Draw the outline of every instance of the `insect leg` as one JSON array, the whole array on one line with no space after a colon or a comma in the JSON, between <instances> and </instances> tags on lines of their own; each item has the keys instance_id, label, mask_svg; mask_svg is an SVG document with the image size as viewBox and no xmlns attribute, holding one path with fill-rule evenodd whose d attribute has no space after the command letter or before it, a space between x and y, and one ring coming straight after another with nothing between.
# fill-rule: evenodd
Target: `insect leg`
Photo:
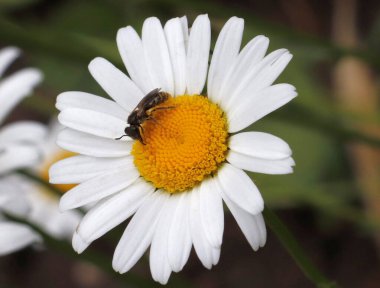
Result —
<instances>
[{"instance_id":1,"label":"insect leg","mask_svg":"<svg viewBox=\"0 0 380 288\"><path fill-rule=\"evenodd\" d=\"M139 130L140 128L138 135L138 140L144 145L146 144L143 139L144 131L143 127L140 125L139 126Z\"/></svg>"},{"instance_id":2,"label":"insect leg","mask_svg":"<svg viewBox=\"0 0 380 288\"><path fill-rule=\"evenodd\" d=\"M158 122L160 121L156 121L158 120L153 117L153 116L149 116L146 120L151 120L162 127L164 127Z\"/></svg>"},{"instance_id":3,"label":"insect leg","mask_svg":"<svg viewBox=\"0 0 380 288\"><path fill-rule=\"evenodd\" d=\"M149 112L152 113L159 110L164 110L173 109L177 106L168 106L164 107L160 107L154 108Z\"/></svg>"}]
</instances>

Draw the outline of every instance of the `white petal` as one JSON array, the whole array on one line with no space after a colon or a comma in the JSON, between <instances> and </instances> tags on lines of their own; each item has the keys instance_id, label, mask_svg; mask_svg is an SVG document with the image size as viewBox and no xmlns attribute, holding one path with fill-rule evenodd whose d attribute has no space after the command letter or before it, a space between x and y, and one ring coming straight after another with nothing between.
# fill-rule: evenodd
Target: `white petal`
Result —
<instances>
[{"instance_id":1,"label":"white petal","mask_svg":"<svg viewBox=\"0 0 380 288\"><path fill-rule=\"evenodd\" d=\"M211 264L216 265L217 265L219 261L220 257L221 248L220 247L218 248L213 247L212 253L213 263Z\"/></svg>"},{"instance_id":2,"label":"white petal","mask_svg":"<svg viewBox=\"0 0 380 288\"><path fill-rule=\"evenodd\" d=\"M70 240L78 225L82 216L78 211L68 211L61 213L58 208L58 198L56 205L52 205L52 202L48 202L49 200L46 201L44 207L40 207L40 212L45 209L45 213L38 213L39 218L38 219L34 216L31 220L42 229L55 238L62 240ZM41 194L40 197L39 201L41 201Z\"/></svg>"},{"instance_id":3,"label":"white petal","mask_svg":"<svg viewBox=\"0 0 380 288\"><path fill-rule=\"evenodd\" d=\"M86 243L90 243L99 238L131 216L141 205L146 197L154 191L154 187L143 180L138 180L126 189L111 197L100 202L92 208L83 218L77 230L77 232Z\"/></svg>"},{"instance_id":4,"label":"white petal","mask_svg":"<svg viewBox=\"0 0 380 288\"><path fill-rule=\"evenodd\" d=\"M213 262L213 248L210 243L207 239L204 231L201 218L200 207L200 188L193 188L191 195L191 204L189 213L189 218L192 240L196 253L198 257L202 263L207 269L211 269Z\"/></svg>"},{"instance_id":5,"label":"white petal","mask_svg":"<svg viewBox=\"0 0 380 288\"><path fill-rule=\"evenodd\" d=\"M291 54L285 49L280 49L277 54L273 52L265 58L269 59L273 58L273 60L269 62L265 60L261 61L261 65L257 65L262 67L254 78L250 82L246 89L252 93L254 91L258 91L271 85L272 85L288 64L292 58L292 54ZM276 57L270 57L268 56L275 55L279 55Z\"/></svg>"},{"instance_id":6,"label":"white petal","mask_svg":"<svg viewBox=\"0 0 380 288\"><path fill-rule=\"evenodd\" d=\"M229 151L227 158L228 162L232 164L232 165L241 169L253 172L269 174L288 174L293 172L293 168L292 168L295 164L294 160L290 157L282 159L275 160L258 158L257 157L253 157L233 151Z\"/></svg>"},{"instance_id":7,"label":"white petal","mask_svg":"<svg viewBox=\"0 0 380 288\"><path fill-rule=\"evenodd\" d=\"M185 16L184 16L180 18L182 30L184 36L185 46L185 50L187 51L188 44L189 32L187 17Z\"/></svg>"},{"instance_id":8,"label":"white petal","mask_svg":"<svg viewBox=\"0 0 380 288\"><path fill-rule=\"evenodd\" d=\"M174 95L184 95L186 88L186 56L185 41L181 22L179 18L173 18L166 23L164 29L168 47L171 61L174 80Z\"/></svg>"},{"instance_id":9,"label":"white petal","mask_svg":"<svg viewBox=\"0 0 380 288\"><path fill-rule=\"evenodd\" d=\"M90 243L85 242L77 232L74 232L72 240L72 244L74 251L75 251L79 254L81 254L90 244Z\"/></svg>"},{"instance_id":10,"label":"white petal","mask_svg":"<svg viewBox=\"0 0 380 288\"><path fill-rule=\"evenodd\" d=\"M0 114L0 121L1 123L8 113L26 96L31 93L34 88L42 79L42 75L40 71L36 69L28 68L19 71L8 77L0 82L0 101L1 105Z\"/></svg>"},{"instance_id":11,"label":"white petal","mask_svg":"<svg viewBox=\"0 0 380 288\"><path fill-rule=\"evenodd\" d=\"M222 85L229 70L232 66L239 52L244 28L244 20L236 17L232 17L227 22L222 29L218 37L214 50L210 65L208 76L208 83L207 90L208 96L213 102L218 103L220 102L220 90Z\"/></svg>"},{"instance_id":12,"label":"white petal","mask_svg":"<svg viewBox=\"0 0 380 288\"><path fill-rule=\"evenodd\" d=\"M257 214L264 210L264 203L261 195L259 191L252 181L244 171L231 165L226 163L219 170L217 175L217 179L224 193L236 204L243 209L252 214Z\"/></svg>"},{"instance_id":13,"label":"white petal","mask_svg":"<svg viewBox=\"0 0 380 288\"><path fill-rule=\"evenodd\" d=\"M57 145L64 149L80 154L97 157L120 157L129 155L132 147L132 141L121 141L102 138L84 133L69 129L65 129L57 136Z\"/></svg>"},{"instance_id":14,"label":"white petal","mask_svg":"<svg viewBox=\"0 0 380 288\"><path fill-rule=\"evenodd\" d=\"M152 80L153 85L157 88L160 88L164 91L174 95L174 82L172 69L172 65L170 59L168 47L166 41L164 32L160 22L156 17L147 18L144 22L142 32L142 40L145 58L146 59L147 67L149 67L148 72Z\"/></svg>"},{"instance_id":15,"label":"white petal","mask_svg":"<svg viewBox=\"0 0 380 288\"><path fill-rule=\"evenodd\" d=\"M26 217L30 215L31 208L31 204L27 197L26 191L28 194L30 189L31 185L30 181L25 184L25 179L17 175L12 174L4 177L0 177L0 222L1 220L1 212L3 211L11 215L18 217Z\"/></svg>"},{"instance_id":16,"label":"white petal","mask_svg":"<svg viewBox=\"0 0 380 288\"><path fill-rule=\"evenodd\" d=\"M69 191L64 194L61 198L59 207L61 211L76 208L93 202L101 199L124 189L133 183L139 177L139 173L135 167L131 165L131 167L124 168L116 172L111 173L99 176L78 185L73 188Z\"/></svg>"},{"instance_id":17,"label":"white petal","mask_svg":"<svg viewBox=\"0 0 380 288\"><path fill-rule=\"evenodd\" d=\"M190 254L192 244L188 218L189 214L189 208L191 201L190 194L187 192L181 192L183 193L175 194L171 195L170 201L174 201L177 203L176 206L172 212L172 219L169 232L168 239L168 258L170 266L174 272L178 272L182 270L188 259Z\"/></svg>"},{"instance_id":18,"label":"white petal","mask_svg":"<svg viewBox=\"0 0 380 288\"><path fill-rule=\"evenodd\" d=\"M257 63L251 66L246 70L244 74L239 75L240 77L236 79L235 85L229 91L229 100L225 103L223 108L228 112L228 111L236 106L236 101L241 101L241 99L244 99L243 96L248 97L255 93L263 88L262 83L259 83L255 80L260 78L262 74L271 69L271 65L274 63L278 63L279 59L280 59L290 53L285 49L279 49L272 52L266 56Z\"/></svg>"},{"instance_id":19,"label":"white petal","mask_svg":"<svg viewBox=\"0 0 380 288\"><path fill-rule=\"evenodd\" d=\"M168 249L172 249L168 245L168 241L170 226L172 221L173 213L175 210L178 203L169 197L167 202L162 209L157 225L156 229L154 233L151 245L149 259L150 268L152 275L153 279L164 285L166 284L169 278L172 271L169 264L168 255Z\"/></svg>"},{"instance_id":20,"label":"white petal","mask_svg":"<svg viewBox=\"0 0 380 288\"><path fill-rule=\"evenodd\" d=\"M8 176L9 177L1 177L0 180L0 201L1 205L2 205L10 199L14 197L19 197L20 193L21 193L20 189L17 189L17 187L15 184L14 178L12 174L12 177Z\"/></svg>"},{"instance_id":21,"label":"white petal","mask_svg":"<svg viewBox=\"0 0 380 288\"><path fill-rule=\"evenodd\" d=\"M260 243L259 241L259 246L262 247L265 245L267 237L267 232L265 222L262 213L260 213L254 216L257 226L259 233Z\"/></svg>"},{"instance_id":22,"label":"white petal","mask_svg":"<svg viewBox=\"0 0 380 288\"><path fill-rule=\"evenodd\" d=\"M126 122L128 116L128 112L115 102L92 94L83 92L75 91L68 91L70 92L65 92L58 95L56 105L57 109L61 111L72 108L77 108L91 110L102 113L111 115L115 117L119 118Z\"/></svg>"},{"instance_id":23,"label":"white petal","mask_svg":"<svg viewBox=\"0 0 380 288\"><path fill-rule=\"evenodd\" d=\"M10 198L8 195L4 195L4 193L1 193L2 191L0 190L0 205L2 207L7 203ZM1 181L0 184L0 189L2 189L3 189L2 184L1 186Z\"/></svg>"},{"instance_id":24,"label":"white petal","mask_svg":"<svg viewBox=\"0 0 380 288\"><path fill-rule=\"evenodd\" d=\"M229 147L232 151L236 152L253 157L276 160L279 159L283 159L289 157L292 153L292 152L288 144L280 138L270 134L261 132L244 132L231 136L229 140Z\"/></svg>"},{"instance_id":25,"label":"white petal","mask_svg":"<svg viewBox=\"0 0 380 288\"><path fill-rule=\"evenodd\" d=\"M226 110L229 110L230 105L234 105L239 95L240 94L234 93L238 88L243 80L249 73L264 57L268 47L269 43L269 39L266 37L260 35L251 40L242 50L227 75L220 91L220 99L222 107Z\"/></svg>"},{"instance_id":26,"label":"white petal","mask_svg":"<svg viewBox=\"0 0 380 288\"><path fill-rule=\"evenodd\" d=\"M20 52L20 51L18 48L14 47L7 47L0 50L0 76L2 76L4 72L13 61L19 56Z\"/></svg>"},{"instance_id":27,"label":"white petal","mask_svg":"<svg viewBox=\"0 0 380 288\"><path fill-rule=\"evenodd\" d=\"M91 61L89 65L89 70L94 78L109 96L117 102L123 108L128 111L132 111L138 103L144 96L143 92L131 81L131 79L113 65L110 62L103 58L98 57Z\"/></svg>"},{"instance_id":28,"label":"white petal","mask_svg":"<svg viewBox=\"0 0 380 288\"><path fill-rule=\"evenodd\" d=\"M133 158L129 156L120 158L98 158L86 156L79 155L61 160L62 161L57 162L50 167L49 174L49 179L50 183L59 184L57 183L64 184L81 183L95 177L103 174L107 174L113 171L124 169L133 165Z\"/></svg>"},{"instance_id":29,"label":"white petal","mask_svg":"<svg viewBox=\"0 0 380 288\"><path fill-rule=\"evenodd\" d=\"M229 125L229 132L234 133L243 129L275 110L287 103L295 97L297 96L297 93L292 85L286 84L277 84L251 94L246 90L247 94L241 95L241 101L236 103L237 104L228 111L227 110Z\"/></svg>"},{"instance_id":30,"label":"white petal","mask_svg":"<svg viewBox=\"0 0 380 288\"><path fill-rule=\"evenodd\" d=\"M17 121L19 122L9 124L0 130L0 149L5 147L11 143L30 144L37 145L41 143L47 134L47 130L46 126L36 122L28 121Z\"/></svg>"},{"instance_id":31,"label":"white petal","mask_svg":"<svg viewBox=\"0 0 380 288\"><path fill-rule=\"evenodd\" d=\"M16 223L8 222L0 222L0 256L2 256L14 252L23 248L35 242L40 241L40 237L30 228L28 226Z\"/></svg>"},{"instance_id":32,"label":"white petal","mask_svg":"<svg viewBox=\"0 0 380 288\"><path fill-rule=\"evenodd\" d=\"M136 31L130 26L123 28L119 29L117 36L117 43L120 54L131 78L136 84L144 94L146 94L156 88L153 84L149 75L147 63L145 59L144 52L141 40Z\"/></svg>"},{"instance_id":33,"label":"white petal","mask_svg":"<svg viewBox=\"0 0 380 288\"><path fill-rule=\"evenodd\" d=\"M25 184L24 190L30 204L31 210L27 217L27 219L55 238L63 240L69 240L74 232L81 218L80 212L74 211L69 211L61 214L58 208L59 201L58 197L46 197L45 193L50 193L40 185L34 185L34 183L30 183L29 179L25 178Z\"/></svg>"},{"instance_id":34,"label":"white petal","mask_svg":"<svg viewBox=\"0 0 380 288\"><path fill-rule=\"evenodd\" d=\"M114 139L119 137L124 134L124 130L126 126L126 122L116 117L106 114L90 110L75 108L70 108L63 111L58 115L58 119L61 124L65 126L79 131L106 138Z\"/></svg>"},{"instance_id":35,"label":"white petal","mask_svg":"<svg viewBox=\"0 0 380 288\"><path fill-rule=\"evenodd\" d=\"M263 239L267 236L261 235L262 231L262 226L259 227L256 220L257 215L253 215L242 209L231 200L226 194L221 194L223 195L223 199L234 217L239 226L252 248L256 251L263 245ZM261 213L258 214L261 215Z\"/></svg>"},{"instance_id":36,"label":"white petal","mask_svg":"<svg viewBox=\"0 0 380 288\"><path fill-rule=\"evenodd\" d=\"M20 197L9 197L7 201L3 204L2 210L12 215L17 215L15 216L22 217L29 216L28 214L30 213L31 207L30 203L29 203L28 199L26 199L25 195L18 195ZM12 192L17 195L17 194L15 190L14 190L10 192Z\"/></svg>"},{"instance_id":37,"label":"white petal","mask_svg":"<svg viewBox=\"0 0 380 288\"><path fill-rule=\"evenodd\" d=\"M48 133L47 132L47 137L44 138L39 140L44 142L40 144L42 152L42 154L46 156L44 157L48 157L51 155L57 155L55 154L60 153L63 151L57 146L56 142L58 135L64 128L58 121L56 117L54 117L54 119L48 124L46 128ZM42 169L41 165L36 169Z\"/></svg>"},{"instance_id":38,"label":"white petal","mask_svg":"<svg viewBox=\"0 0 380 288\"><path fill-rule=\"evenodd\" d=\"M200 95L204 87L206 81L210 49L211 33L210 21L207 15L199 15L195 20L191 29L188 45L187 54L187 93L190 95L196 94Z\"/></svg>"},{"instance_id":39,"label":"white petal","mask_svg":"<svg viewBox=\"0 0 380 288\"><path fill-rule=\"evenodd\" d=\"M8 147L4 150L0 151L0 175L16 169L30 167L37 164L39 162L40 158L38 151L34 145L22 144L17 144Z\"/></svg>"},{"instance_id":40,"label":"white petal","mask_svg":"<svg viewBox=\"0 0 380 288\"><path fill-rule=\"evenodd\" d=\"M154 233L159 216L163 206L169 198L168 193L158 191L158 192L151 194L144 202L138 210L128 225L116 248L113 259L112 267L119 273L125 273L139 260L150 244Z\"/></svg>"},{"instance_id":41,"label":"white petal","mask_svg":"<svg viewBox=\"0 0 380 288\"><path fill-rule=\"evenodd\" d=\"M200 210L202 226L205 233L206 237L210 243L213 247L217 248L221 246L224 228L224 219L223 204L220 192L220 189L213 178L208 178L210 179L203 180L200 187Z\"/></svg>"}]
</instances>

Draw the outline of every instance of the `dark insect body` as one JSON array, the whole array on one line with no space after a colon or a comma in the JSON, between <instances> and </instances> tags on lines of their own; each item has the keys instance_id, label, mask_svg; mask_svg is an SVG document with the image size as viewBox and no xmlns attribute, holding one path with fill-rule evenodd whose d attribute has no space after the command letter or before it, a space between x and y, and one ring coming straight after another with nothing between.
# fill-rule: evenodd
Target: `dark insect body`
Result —
<instances>
[{"instance_id":1,"label":"dark insect body","mask_svg":"<svg viewBox=\"0 0 380 288\"><path fill-rule=\"evenodd\" d=\"M129 136L133 139L138 140L145 145L142 136L143 129L142 124L147 120L155 120L152 115L153 111L175 108L173 107L155 107L164 102L169 98L169 94L164 92L160 92L160 88L156 88L147 94L137 105L128 117L126 122L130 125L124 129L125 134L115 139L118 140L125 136Z\"/></svg>"}]
</instances>

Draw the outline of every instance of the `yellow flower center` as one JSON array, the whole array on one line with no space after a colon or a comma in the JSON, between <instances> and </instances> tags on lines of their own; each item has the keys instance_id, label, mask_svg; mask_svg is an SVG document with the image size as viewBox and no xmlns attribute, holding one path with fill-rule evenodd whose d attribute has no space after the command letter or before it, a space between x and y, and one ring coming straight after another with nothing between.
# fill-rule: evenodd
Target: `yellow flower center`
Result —
<instances>
[{"instance_id":1,"label":"yellow flower center","mask_svg":"<svg viewBox=\"0 0 380 288\"><path fill-rule=\"evenodd\" d=\"M228 132L227 131L227 122L223 111L215 104L209 101L207 97L196 95L184 95L169 99L158 107L168 107L164 109L151 111L153 119L143 122L143 138L146 146L136 140L133 146L132 153L134 157L134 162L141 175L148 181L152 182L156 188L162 188L171 193L180 192L195 186L207 176L216 171L218 167L226 158Z\"/></svg>"},{"instance_id":2,"label":"yellow flower center","mask_svg":"<svg viewBox=\"0 0 380 288\"><path fill-rule=\"evenodd\" d=\"M42 168L40 171L40 177L46 181L49 182L49 170L50 166L59 161L76 155L75 153L68 151L62 150L49 159L46 159L42 166ZM55 186L62 192L66 192L76 186L75 184L52 184ZM48 193L51 194L51 193L52 192Z\"/></svg>"}]
</instances>

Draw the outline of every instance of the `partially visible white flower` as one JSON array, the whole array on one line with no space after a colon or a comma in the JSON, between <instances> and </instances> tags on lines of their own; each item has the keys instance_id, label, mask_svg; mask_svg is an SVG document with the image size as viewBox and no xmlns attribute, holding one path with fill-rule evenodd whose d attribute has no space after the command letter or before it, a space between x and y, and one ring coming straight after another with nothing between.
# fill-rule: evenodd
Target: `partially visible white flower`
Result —
<instances>
[{"instance_id":1,"label":"partially visible white flower","mask_svg":"<svg viewBox=\"0 0 380 288\"><path fill-rule=\"evenodd\" d=\"M1 215L4 212L21 217L25 216L30 212L30 207L24 193L18 187L19 183L13 181L12 172L17 169L32 167L37 164L40 159L39 146L43 140L46 134L46 130L44 126L35 122L25 121L10 124L0 128L0 251L0 255L4 255L18 250L34 242L41 240L39 236L27 226L5 220ZM0 125L15 106L25 97L33 91L34 87L42 80L42 75L39 70L31 68L26 68L15 73L0 80ZM6 69L19 54L19 49L10 47L0 50L0 78Z\"/></svg>"},{"instance_id":2,"label":"partially visible white flower","mask_svg":"<svg viewBox=\"0 0 380 288\"><path fill-rule=\"evenodd\" d=\"M71 239L72 236L79 223L81 216L78 211L67 211L63 212L59 211L59 196L54 194L45 187L27 178L17 175L17 181L21 190L23 190L28 201L30 208L27 219L38 226L52 236L58 239ZM52 164L67 157L75 155L60 148L56 145L56 138L62 127L56 121L49 126L48 133L40 147L41 155L41 161L31 168L30 171L48 182L48 170ZM75 185L58 185L58 188L64 193Z\"/></svg>"}]
</instances>

